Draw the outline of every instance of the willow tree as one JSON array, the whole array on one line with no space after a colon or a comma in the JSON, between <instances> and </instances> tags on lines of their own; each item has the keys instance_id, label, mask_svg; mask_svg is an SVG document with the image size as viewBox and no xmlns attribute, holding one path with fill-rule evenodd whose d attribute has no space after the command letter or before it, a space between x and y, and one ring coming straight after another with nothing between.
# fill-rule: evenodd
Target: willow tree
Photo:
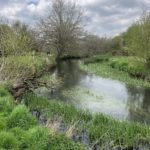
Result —
<instances>
[{"instance_id":1,"label":"willow tree","mask_svg":"<svg viewBox=\"0 0 150 150\"><path fill-rule=\"evenodd\" d=\"M51 48L56 50L57 52L57 60L61 59L60 58L64 53L74 49L77 45L78 41L82 35L83 31L83 12L78 4L72 1L62 0L53 0L48 11L48 15L43 19L40 20L41 34L43 39L45 40L46 44L50 45Z\"/></svg>"}]
</instances>

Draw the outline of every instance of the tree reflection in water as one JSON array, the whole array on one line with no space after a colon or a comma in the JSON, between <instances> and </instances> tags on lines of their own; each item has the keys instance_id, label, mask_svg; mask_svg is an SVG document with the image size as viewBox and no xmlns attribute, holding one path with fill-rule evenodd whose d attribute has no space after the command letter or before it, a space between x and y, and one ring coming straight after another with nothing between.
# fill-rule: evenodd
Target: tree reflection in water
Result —
<instances>
[{"instance_id":1,"label":"tree reflection in water","mask_svg":"<svg viewBox=\"0 0 150 150\"><path fill-rule=\"evenodd\" d=\"M127 103L128 110L129 112L128 116L128 120L132 121L136 121L141 122L150 123L150 89L146 88L145 89L143 88L137 87L137 88L129 86L127 86L129 97Z\"/></svg>"}]
</instances>

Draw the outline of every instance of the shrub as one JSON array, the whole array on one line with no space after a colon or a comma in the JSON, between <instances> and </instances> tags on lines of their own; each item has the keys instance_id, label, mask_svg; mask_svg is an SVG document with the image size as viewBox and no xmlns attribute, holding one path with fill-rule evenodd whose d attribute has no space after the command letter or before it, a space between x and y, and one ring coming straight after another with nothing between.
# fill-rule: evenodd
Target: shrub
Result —
<instances>
[{"instance_id":1,"label":"shrub","mask_svg":"<svg viewBox=\"0 0 150 150\"><path fill-rule=\"evenodd\" d=\"M17 150L18 148L18 144L17 140L13 134L8 132L3 132L5 131L1 132L0 133L0 149L13 150Z\"/></svg>"},{"instance_id":2,"label":"shrub","mask_svg":"<svg viewBox=\"0 0 150 150\"><path fill-rule=\"evenodd\" d=\"M8 128L19 127L23 129L28 129L36 124L36 119L31 115L33 114L30 114L27 108L23 105L18 105L12 112L9 117L8 119L8 123L7 124Z\"/></svg>"}]
</instances>

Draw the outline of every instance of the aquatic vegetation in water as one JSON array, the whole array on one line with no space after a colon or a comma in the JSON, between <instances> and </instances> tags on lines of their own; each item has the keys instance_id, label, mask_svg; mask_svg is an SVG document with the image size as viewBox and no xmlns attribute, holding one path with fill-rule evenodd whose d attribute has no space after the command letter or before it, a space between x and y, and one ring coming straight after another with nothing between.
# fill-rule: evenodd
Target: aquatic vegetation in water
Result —
<instances>
[{"instance_id":1,"label":"aquatic vegetation in water","mask_svg":"<svg viewBox=\"0 0 150 150\"><path fill-rule=\"evenodd\" d=\"M85 98L88 102L88 98L90 101L92 97L92 101L98 101L103 100L103 94L95 91L91 89L90 90L87 88L79 86L76 86L72 88L67 90L63 90L62 93L66 100L67 99L71 100L72 99L74 101L78 101L80 99L84 101Z\"/></svg>"}]
</instances>

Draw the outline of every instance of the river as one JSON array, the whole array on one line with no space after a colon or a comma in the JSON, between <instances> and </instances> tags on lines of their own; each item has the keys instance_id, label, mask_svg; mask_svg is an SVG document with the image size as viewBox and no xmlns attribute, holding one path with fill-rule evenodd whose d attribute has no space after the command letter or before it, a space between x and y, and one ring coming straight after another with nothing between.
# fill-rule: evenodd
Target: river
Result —
<instances>
[{"instance_id":1,"label":"river","mask_svg":"<svg viewBox=\"0 0 150 150\"><path fill-rule=\"evenodd\" d=\"M80 61L74 60L70 60L66 61L63 61L58 65L54 71L53 75L60 78L61 77L63 82L62 86L52 94L51 92L48 92L47 95L50 98L54 98L65 102L73 105L79 109L87 110L93 113L102 113L110 116L116 119L123 120L134 121L146 123L150 124L150 89L143 88L141 87L137 87L131 86L119 81L94 75L81 70L79 66Z\"/></svg>"}]
</instances>

